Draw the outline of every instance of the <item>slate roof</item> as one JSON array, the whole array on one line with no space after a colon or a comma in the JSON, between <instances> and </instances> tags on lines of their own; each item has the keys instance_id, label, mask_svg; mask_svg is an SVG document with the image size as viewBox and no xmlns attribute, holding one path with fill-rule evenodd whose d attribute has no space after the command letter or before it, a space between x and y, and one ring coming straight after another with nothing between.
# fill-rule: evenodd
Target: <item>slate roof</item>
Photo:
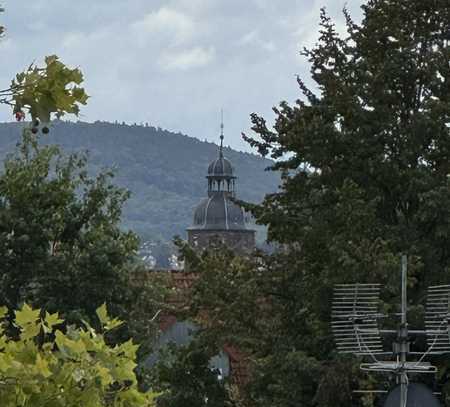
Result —
<instances>
[{"instance_id":1,"label":"slate roof","mask_svg":"<svg viewBox=\"0 0 450 407\"><path fill-rule=\"evenodd\" d=\"M226 158L221 155L218 158L211 162L208 168L208 173L207 178L215 178L219 177L228 178L237 178L233 174L233 168L231 162Z\"/></svg>"},{"instance_id":2,"label":"slate roof","mask_svg":"<svg viewBox=\"0 0 450 407\"><path fill-rule=\"evenodd\" d=\"M191 230L247 230L245 223L245 219L243 209L229 198L229 194L223 190L212 194L208 198L204 198L197 206L194 213L193 225L187 229Z\"/></svg>"}]
</instances>

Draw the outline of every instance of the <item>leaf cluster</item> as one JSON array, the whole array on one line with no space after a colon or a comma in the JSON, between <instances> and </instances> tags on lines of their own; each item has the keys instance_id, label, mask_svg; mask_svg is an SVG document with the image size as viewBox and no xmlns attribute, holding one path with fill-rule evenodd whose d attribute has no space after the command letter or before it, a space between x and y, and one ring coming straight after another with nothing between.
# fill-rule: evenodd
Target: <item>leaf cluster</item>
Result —
<instances>
[{"instance_id":1,"label":"leaf cluster","mask_svg":"<svg viewBox=\"0 0 450 407\"><path fill-rule=\"evenodd\" d=\"M22 112L28 110L33 120L38 119L44 123L49 123L53 113L58 119L67 113L77 115L79 112L79 106L87 103L88 97L83 87L79 86L83 83L83 73L77 68L71 69L61 62L57 56L53 55L45 57L45 62L46 66L42 68L34 64L30 65L24 72L19 73L11 83L10 87L7 91L3 92L3 96L9 96L7 103L13 106L14 113Z\"/></svg>"},{"instance_id":2,"label":"leaf cluster","mask_svg":"<svg viewBox=\"0 0 450 407\"><path fill-rule=\"evenodd\" d=\"M138 390L136 377L134 372L137 347L130 341L112 347L107 344L104 335L121 324L119 320L109 318L104 304L97 311L102 331L97 333L86 321L83 328L75 328L70 326L63 330L64 320L57 314L44 313L25 304L21 309L15 312L14 324L20 333L20 338L11 338L3 326L0 330L0 396L3 406L20 407L35 406L62 407L78 406L95 407L114 407L153 406L155 394L143 393ZM2 307L0 316L4 318L8 311Z\"/></svg>"}]
</instances>

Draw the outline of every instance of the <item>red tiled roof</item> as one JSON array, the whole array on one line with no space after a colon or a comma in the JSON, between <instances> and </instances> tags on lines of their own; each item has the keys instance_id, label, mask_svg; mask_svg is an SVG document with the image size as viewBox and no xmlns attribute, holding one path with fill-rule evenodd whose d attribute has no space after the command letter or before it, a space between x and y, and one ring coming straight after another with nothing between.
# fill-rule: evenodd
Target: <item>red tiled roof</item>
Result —
<instances>
[{"instance_id":1,"label":"red tiled roof","mask_svg":"<svg viewBox=\"0 0 450 407\"><path fill-rule=\"evenodd\" d=\"M245 385L248 381L249 377L248 366L248 362L246 356L236 348L232 346L225 345L223 349L225 353L229 356L230 364L231 378L234 384L241 386Z\"/></svg>"}]
</instances>

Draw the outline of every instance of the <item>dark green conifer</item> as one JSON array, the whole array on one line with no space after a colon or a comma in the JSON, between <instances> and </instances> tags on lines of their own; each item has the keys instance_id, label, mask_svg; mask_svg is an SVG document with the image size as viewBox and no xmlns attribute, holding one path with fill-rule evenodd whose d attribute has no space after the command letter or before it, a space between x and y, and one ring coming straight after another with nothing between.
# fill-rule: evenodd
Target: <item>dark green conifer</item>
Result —
<instances>
[{"instance_id":1,"label":"dark green conifer","mask_svg":"<svg viewBox=\"0 0 450 407\"><path fill-rule=\"evenodd\" d=\"M203 258L197 267L201 273L190 310L209 309L220 323L208 328L215 338L225 337L238 343L250 355L251 379L246 390L248 405L285 407L297 405L345 407L371 404L374 400L357 398L351 391L357 388L380 388L383 384L360 374L357 360L337 356L330 329L332 287L335 283L358 282L384 283L384 311L393 311L399 295L400 253L409 253L409 284L411 305L409 319L413 325L421 324L425 291L429 284L450 282L450 52L449 44L450 8L447 0L371 0L363 7L364 17L359 25L344 11L348 32L341 36L324 10L321 14L320 37L316 47L302 52L311 64L311 75L315 84L310 88L299 78L301 98L292 106L285 102L275 109L276 119L274 129L269 128L264 118L252 114L254 135L244 138L261 153L278 160L272 169L283 173L283 185L279 193L268 195L261 206L248 205L259 222L269 226L269 239L282 245L279 252L260 261L256 271L252 265L237 270L233 262L222 255ZM446 395L449 375L444 358L436 361L442 366L440 380ZM418 341L415 349L425 346Z\"/></svg>"}]
</instances>

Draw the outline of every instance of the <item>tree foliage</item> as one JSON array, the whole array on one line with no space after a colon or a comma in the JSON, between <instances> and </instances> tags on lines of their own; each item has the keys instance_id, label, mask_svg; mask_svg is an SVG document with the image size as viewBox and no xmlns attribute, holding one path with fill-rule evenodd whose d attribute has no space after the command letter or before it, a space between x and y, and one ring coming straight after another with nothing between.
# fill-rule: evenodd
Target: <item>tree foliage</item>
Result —
<instances>
[{"instance_id":1,"label":"tree foliage","mask_svg":"<svg viewBox=\"0 0 450 407\"><path fill-rule=\"evenodd\" d=\"M316 47L302 52L311 64L311 75L316 87L309 89L299 77L298 82L302 96L293 107L285 102L275 109L276 119L274 128L269 128L264 118L252 114L254 136L244 138L264 155L268 155L277 160L272 169L281 173L283 181L281 191L266 197L262 205L247 205L259 222L269 226L269 239L280 244L280 250L274 256L262 256L256 267L250 265L239 275L230 260L211 257L197 264L198 270L212 269L202 274L196 286L202 290L190 308L196 312L204 306L214 315L214 326L224 332L234 332L251 357L252 372L247 394L250 405L290 406L299 404L307 406L322 405L332 406L371 405L372 398L359 399L351 393L356 388L381 388L383 383L358 372L357 361L337 356L330 329L332 287L335 283L358 282L378 282L385 285L383 293L384 311L394 311L399 295L400 252L409 254L410 321L412 326L421 326L426 286L446 282L450 277L450 183L450 97L449 36L450 10L446 1L396 0L370 0L363 7L364 17L360 25L355 23L346 11L347 35L342 38L324 10L321 15L320 37ZM449 382L444 359L435 361L441 365L441 385ZM270 312L262 312L261 305L269 307Z\"/></svg>"},{"instance_id":2,"label":"tree foliage","mask_svg":"<svg viewBox=\"0 0 450 407\"><path fill-rule=\"evenodd\" d=\"M129 338L133 332L139 340L149 340L156 329L151 319L157 308L156 301L162 294L154 281L143 284L132 281L131 276L139 266L134 263L137 247L137 237L131 232L123 232L120 228L121 207L128 196L128 192L111 184L111 171L102 171L94 177L88 176L86 155L78 154L64 155L58 146L44 144L36 133L41 122L47 123L54 117L59 118L67 113L78 115L80 105L86 104L88 97L82 87L83 77L81 70L68 68L55 55L45 58L45 67L41 68L33 64L24 72L17 75L9 88L0 92L0 103L11 105L18 121L25 120L25 112L30 112L32 125L24 127L22 140L18 144L15 153L4 160L4 170L0 175L0 257L2 265L0 272L0 304L6 304L11 311L25 301L35 306L43 307L49 312L58 311L72 324L84 319L95 326L97 314L101 323L109 330L115 322L109 320L100 304L108 302L114 315L124 316L127 323L108 335L108 343L118 343L121 338ZM135 400L118 397L107 405L133 405L139 401L133 396ZM106 383L112 396L117 392L115 381ZM131 372L136 364L127 363L126 368ZM98 405L95 396L87 405ZM30 327L36 335L40 325ZM58 401L49 400L49 405L60 405ZM14 329L10 325L7 333L14 334ZM48 133L46 125L41 132ZM14 318L10 311L9 320ZM123 347L122 352L130 352Z\"/></svg>"},{"instance_id":3,"label":"tree foliage","mask_svg":"<svg viewBox=\"0 0 450 407\"><path fill-rule=\"evenodd\" d=\"M307 308L298 309L296 299L299 291L297 286L292 286L292 279L287 279L291 268L295 268L295 261L289 260L283 255L267 256L261 253L252 258L241 258L225 247L214 247L199 255L185 244L181 246L182 254L192 270L199 274L194 284L185 311L180 315L192 320L202 328L197 333L198 341L220 349L226 347L237 349L246 359L245 363L249 376L249 383L244 383L234 398L246 406L268 405L279 406L291 405L294 401L301 405L309 405L314 401L324 402L332 398L335 406L347 406L351 401L351 391L354 381L341 373L355 368L347 362L341 361L333 369L339 371L340 379L338 384L331 371L311 354L330 345L330 337L314 338L320 322L309 317ZM318 377L333 378L333 387L328 386L325 393L318 395ZM289 383L302 383L294 387Z\"/></svg>"},{"instance_id":4,"label":"tree foliage","mask_svg":"<svg viewBox=\"0 0 450 407\"><path fill-rule=\"evenodd\" d=\"M153 406L154 393L143 393L138 390L136 377L134 372L137 346L133 344L131 340L113 347L108 345L106 337L112 330L120 325L121 321L109 318L104 304L97 311L102 331L97 332L88 324L84 322L84 327L79 329L69 326L64 329L64 320L57 314L44 313L25 304L20 310L15 312L14 324L18 331L19 338L9 336L4 323L0 330L0 398L4 407L28 407L37 406L60 407L136 407ZM4 318L8 311L4 306L0 311L0 317Z\"/></svg>"},{"instance_id":5,"label":"tree foliage","mask_svg":"<svg viewBox=\"0 0 450 407\"><path fill-rule=\"evenodd\" d=\"M0 273L0 300L11 309L16 308L24 301L52 312L59 311L72 322L81 318L93 319L98 306L105 302L109 304L114 315L119 315L128 322L127 326L141 338L150 336L154 326L148 321L157 310L159 297L163 297L156 286L134 284L130 279L139 239L131 232L125 232L120 229L121 208L128 195L126 191L113 185L110 172L103 172L92 178L87 173L86 156L78 154L64 155L57 146L44 144L25 127L23 139L15 153L4 161L4 170L0 175L0 255L2 262Z\"/></svg>"},{"instance_id":6,"label":"tree foliage","mask_svg":"<svg viewBox=\"0 0 450 407\"><path fill-rule=\"evenodd\" d=\"M219 352L200 340L194 340L187 345L178 347L171 343L161 352L160 359L151 374L152 378L152 388L162 393L157 399L157 407L230 407L235 406L229 394L227 383L220 375L219 371L211 368L210 359Z\"/></svg>"}]
</instances>

